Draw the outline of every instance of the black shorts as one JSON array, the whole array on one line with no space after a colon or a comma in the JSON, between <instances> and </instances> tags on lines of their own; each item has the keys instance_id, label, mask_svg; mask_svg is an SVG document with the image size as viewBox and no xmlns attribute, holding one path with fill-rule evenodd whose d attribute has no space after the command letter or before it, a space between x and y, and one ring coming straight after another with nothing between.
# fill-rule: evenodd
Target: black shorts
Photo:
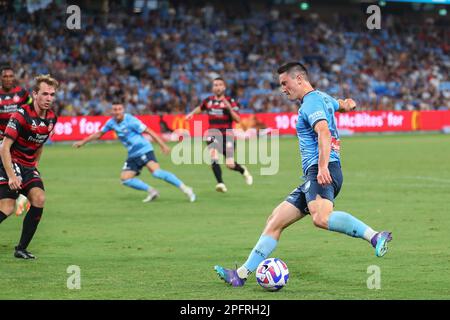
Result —
<instances>
[{"instance_id":1,"label":"black shorts","mask_svg":"<svg viewBox=\"0 0 450 320\"><path fill-rule=\"evenodd\" d=\"M333 181L331 184L324 186L320 185L317 180L318 169L318 165L312 165L307 171L304 183L291 192L286 201L292 204L300 210L304 214L309 214L307 204L311 201L315 200L318 195L333 202L339 193L343 182L343 177L341 167L339 162L329 162L328 168Z\"/></svg>"},{"instance_id":2,"label":"black shorts","mask_svg":"<svg viewBox=\"0 0 450 320\"><path fill-rule=\"evenodd\" d=\"M225 158L234 158L235 141L233 136L229 135L224 135L220 136L216 135L210 135L209 137L208 135L206 142L208 146L209 149L215 149L220 153L222 153Z\"/></svg>"},{"instance_id":3,"label":"black shorts","mask_svg":"<svg viewBox=\"0 0 450 320\"><path fill-rule=\"evenodd\" d=\"M149 152L141 156L137 157L129 158L125 161L122 171L132 171L136 172L136 175L139 175L141 170L149 161L152 161L157 162L157 160L154 154L154 151L149 151Z\"/></svg>"},{"instance_id":4,"label":"black shorts","mask_svg":"<svg viewBox=\"0 0 450 320\"><path fill-rule=\"evenodd\" d=\"M19 190L10 190L8 183L9 180L3 165L0 160L0 199L4 199L6 198L13 199L17 199L20 193L27 196L29 192L32 188L37 187L45 191L44 185L39 172L35 167L27 167L20 164L13 163L14 173L22 178L22 188Z\"/></svg>"}]
</instances>

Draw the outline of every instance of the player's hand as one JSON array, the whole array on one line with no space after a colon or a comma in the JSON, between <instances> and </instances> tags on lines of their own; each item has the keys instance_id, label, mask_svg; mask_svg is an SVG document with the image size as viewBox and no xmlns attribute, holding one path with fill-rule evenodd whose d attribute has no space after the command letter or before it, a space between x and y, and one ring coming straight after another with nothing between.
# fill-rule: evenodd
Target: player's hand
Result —
<instances>
[{"instance_id":1,"label":"player's hand","mask_svg":"<svg viewBox=\"0 0 450 320\"><path fill-rule=\"evenodd\" d=\"M332 178L330 174L329 169L326 167L322 168L319 168L318 171L317 180L320 185L324 186L332 183Z\"/></svg>"},{"instance_id":2,"label":"player's hand","mask_svg":"<svg viewBox=\"0 0 450 320\"><path fill-rule=\"evenodd\" d=\"M9 179L8 184L10 189L13 190L17 190L21 189L21 185L22 181L21 177L14 176L14 177Z\"/></svg>"},{"instance_id":3,"label":"player's hand","mask_svg":"<svg viewBox=\"0 0 450 320\"><path fill-rule=\"evenodd\" d=\"M169 147L165 145L164 145L162 146L161 147L162 153L165 154L169 154L171 150L170 147Z\"/></svg>"},{"instance_id":4,"label":"player's hand","mask_svg":"<svg viewBox=\"0 0 450 320\"><path fill-rule=\"evenodd\" d=\"M185 120L189 120L193 118L193 114L191 113L189 113L189 114L185 116Z\"/></svg>"},{"instance_id":5,"label":"player's hand","mask_svg":"<svg viewBox=\"0 0 450 320\"><path fill-rule=\"evenodd\" d=\"M80 141L73 143L73 147L75 148L79 148L83 146L83 143Z\"/></svg>"},{"instance_id":6,"label":"player's hand","mask_svg":"<svg viewBox=\"0 0 450 320\"><path fill-rule=\"evenodd\" d=\"M222 101L224 105L227 109L231 109L232 108L231 104L226 98L222 98Z\"/></svg>"}]
</instances>

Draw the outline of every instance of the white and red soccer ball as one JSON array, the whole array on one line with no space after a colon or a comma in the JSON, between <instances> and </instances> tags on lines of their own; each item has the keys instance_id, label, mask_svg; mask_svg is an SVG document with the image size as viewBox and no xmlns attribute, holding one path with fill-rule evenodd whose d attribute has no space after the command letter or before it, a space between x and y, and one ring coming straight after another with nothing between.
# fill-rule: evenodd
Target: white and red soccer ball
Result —
<instances>
[{"instance_id":1,"label":"white and red soccer ball","mask_svg":"<svg viewBox=\"0 0 450 320\"><path fill-rule=\"evenodd\" d=\"M256 276L257 282L260 286L269 291L277 291L283 288L287 284L289 277L289 271L286 264L280 259L276 258L269 258L262 261L259 265L256 270Z\"/></svg>"}]
</instances>

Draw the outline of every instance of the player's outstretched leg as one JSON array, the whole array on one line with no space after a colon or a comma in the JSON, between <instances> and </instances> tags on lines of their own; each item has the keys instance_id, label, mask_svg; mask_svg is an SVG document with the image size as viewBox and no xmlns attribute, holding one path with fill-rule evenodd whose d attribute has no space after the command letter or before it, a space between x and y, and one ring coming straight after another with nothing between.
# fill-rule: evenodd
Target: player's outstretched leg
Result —
<instances>
[{"instance_id":1,"label":"player's outstretched leg","mask_svg":"<svg viewBox=\"0 0 450 320\"><path fill-rule=\"evenodd\" d=\"M372 245L375 249L376 256L380 257L384 256L387 252L388 248L387 243L392 240L392 233L388 231L381 231L383 232L378 232L373 238L372 236L371 243Z\"/></svg>"},{"instance_id":2,"label":"player's outstretched leg","mask_svg":"<svg viewBox=\"0 0 450 320\"><path fill-rule=\"evenodd\" d=\"M353 237L365 239L375 248L375 252L376 256L380 257L384 256L387 252L388 248L387 243L392 240L391 232L384 231L380 232L375 231L364 223L350 214L342 211L333 211L330 215L328 219L328 230L343 233Z\"/></svg>"},{"instance_id":3,"label":"player's outstretched leg","mask_svg":"<svg viewBox=\"0 0 450 320\"><path fill-rule=\"evenodd\" d=\"M346 212L340 211L333 211L333 203L327 199L322 199L319 195L317 199L308 203L308 207L310 211L314 224L318 227L348 235L352 237L365 239L367 241L374 247L376 256L381 257L385 255L387 251L387 243L392 240L392 236L390 232L385 231L381 232L377 232L363 222Z\"/></svg>"},{"instance_id":4,"label":"player's outstretched leg","mask_svg":"<svg viewBox=\"0 0 450 320\"><path fill-rule=\"evenodd\" d=\"M219 277L227 283L235 287L242 286L244 285L246 280L251 273L255 271L260 263L270 256L270 255L276 248L283 229L302 218L304 215L300 213L300 210L290 203L284 201L276 208L274 210L268 220L265 228L257 243L250 253L245 263L241 267L234 269L228 269L218 265L217 264L214 268Z\"/></svg>"},{"instance_id":5,"label":"player's outstretched leg","mask_svg":"<svg viewBox=\"0 0 450 320\"><path fill-rule=\"evenodd\" d=\"M152 174L154 177L165 181L175 186L181 190L188 198L190 202L194 202L196 200L196 196L192 188L187 186L177 177L172 173L159 168L153 171Z\"/></svg>"},{"instance_id":6,"label":"player's outstretched leg","mask_svg":"<svg viewBox=\"0 0 450 320\"><path fill-rule=\"evenodd\" d=\"M131 188L138 190L144 191L148 193L147 197L142 201L145 202L149 202L159 197L159 195L158 191L147 184L141 180L137 178L129 178L127 179L122 179L122 184Z\"/></svg>"}]
</instances>

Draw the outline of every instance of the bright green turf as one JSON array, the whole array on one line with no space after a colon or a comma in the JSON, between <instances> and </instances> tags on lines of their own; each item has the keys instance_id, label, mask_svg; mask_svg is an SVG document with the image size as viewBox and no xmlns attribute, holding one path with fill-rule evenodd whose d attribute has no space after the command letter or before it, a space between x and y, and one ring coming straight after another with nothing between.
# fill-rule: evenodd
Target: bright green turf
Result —
<instances>
[{"instance_id":1,"label":"bright green turf","mask_svg":"<svg viewBox=\"0 0 450 320\"><path fill-rule=\"evenodd\" d=\"M216 264L232 267L244 261L257 240L269 214L300 182L299 159L296 138L281 138L280 148L281 162L279 174L272 176L260 176L258 165L249 166L255 177L253 187L246 186L241 176L235 172L223 169L229 192L221 195L215 191L213 174L207 165L173 166L168 156L157 155L163 167L174 172L197 192L198 202L192 204L176 189L144 172L142 178L160 190L161 198L154 203L142 204L144 194L121 186L118 179L126 151L118 144L95 144L76 151L67 145L46 146L41 164L41 170L47 190L47 203L42 222L29 249L40 258L35 261L16 260L12 256L13 248L20 234L22 218L11 217L0 225L0 299L318 299L449 299L450 232L449 205L450 195L450 135L363 136L343 138L342 151L345 183L336 203L336 209L350 212L376 229L389 229L394 233L389 252L384 258L375 258L373 249L364 241L314 228L309 216L286 230L273 256L282 258L290 269L290 280L288 286L276 294L263 291L252 277L244 288L230 288L219 280L212 267ZM369 290L366 285L367 269L371 264L381 267L381 290ZM82 279L81 290L67 290L68 265L80 265Z\"/></svg>"}]
</instances>

